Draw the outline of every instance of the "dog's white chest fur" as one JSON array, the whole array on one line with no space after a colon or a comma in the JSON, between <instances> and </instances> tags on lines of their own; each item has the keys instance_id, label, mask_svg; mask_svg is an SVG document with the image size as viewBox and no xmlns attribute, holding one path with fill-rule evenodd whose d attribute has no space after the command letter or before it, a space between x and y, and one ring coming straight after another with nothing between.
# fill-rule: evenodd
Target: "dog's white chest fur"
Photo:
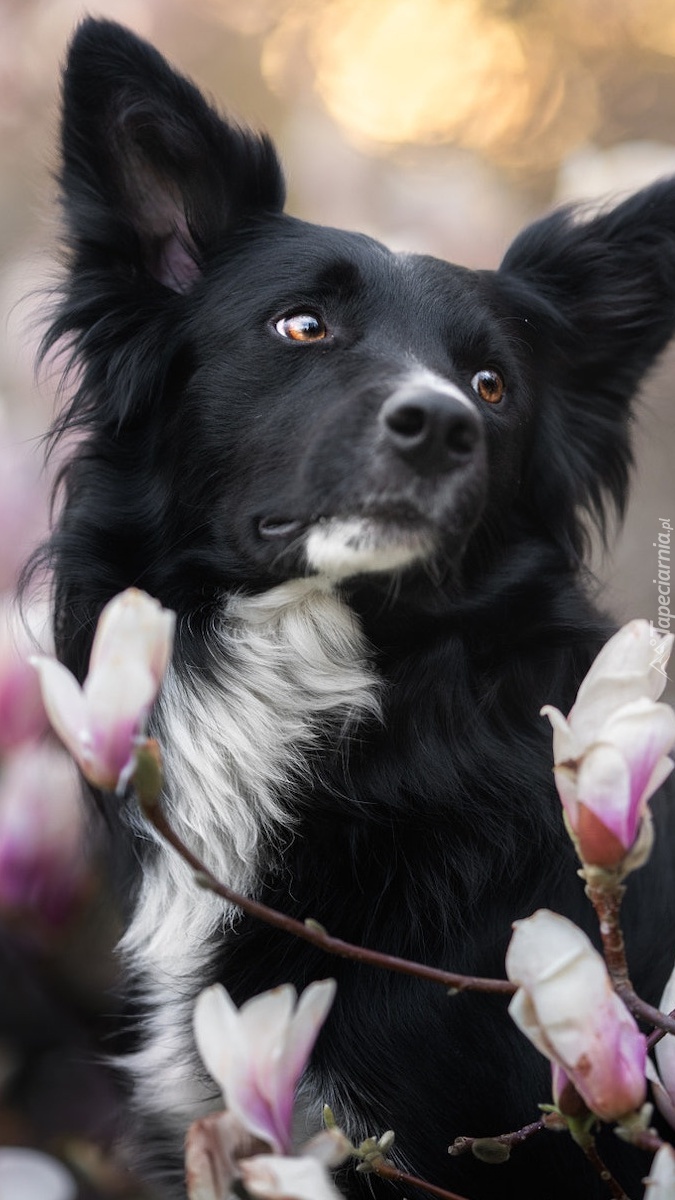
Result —
<instances>
[{"instance_id":1,"label":"dog's white chest fur","mask_svg":"<svg viewBox=\"0 0 675 1200\"><path fill-rule=\"evenodd\" d=\"M366 646L355 616L326 583L314 578L287 583L258 596L231 598L212 633L210 670L202 677L195 671L169 673L157 710L153 729L160 741L165 765L167 814L175 830L218 876L239 891L255 891L256 875L270 853L292 834L292 823L284 804L284 790L306 770L306 754L322 729L341 739L358 717L378 711L376 680L366 660ZM136 1102L179 1128L203 1110L212 1092L196 1067L191 1031L191 1008L213 951L214 935L231 922L233 914L220 898L196 886L190 870L173 850L159 843L145 872L135 913L121 944L122 952L138 981L142 998L149 1002L146 1046L125 1063L136 1077ZM131 817L139 835L158 840L137 814Z\"/></svg>"}]
</instances>

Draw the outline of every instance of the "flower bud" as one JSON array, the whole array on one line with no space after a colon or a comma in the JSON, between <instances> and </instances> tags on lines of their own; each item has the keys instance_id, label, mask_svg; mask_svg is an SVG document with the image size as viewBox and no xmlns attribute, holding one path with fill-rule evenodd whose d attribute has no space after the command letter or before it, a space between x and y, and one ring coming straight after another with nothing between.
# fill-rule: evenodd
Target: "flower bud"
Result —
<instances>
[{"instance_id":1,"label":"flower bud","mask_svg":"<svg viewBox=\"0 0 675 1200\"><path fill-rule=\"evenodd\" d=\"M589 1110L605 1121L614 1121L641 1107L645 1098L646 1040L620 998L614 992L604 961L581 930L565 918L547 910L540 910L531 917L514 923L514 932L506 957L507 976L519 987L508 1008L516 1024L545 1056L565 1073L554 1074L554 1087L559 1099L566 1099L566 1080L571 1082Z\"/></svg>"},{"instance_id":2,"label":"flower bud","mask_svg":"<svg viewBox=\"0 0 675 1200\"><path fill-rule=\"evenodd\" d=\"M666 704L656 703L666 683L664 670L673 642L673 635L664 636L654 649L654 634L646 621L634 620L619 631L601 651L581 685L575 704L566 719L559 710L548 704L540 711L550 719L553 729L554 774L569 831L583 864L611 870L621 867L623 874L644 862L643 853L628 861L626 857L638 838L649 800L669 775L674 765L668 756L675 743L675 714Z\"/></svg>"},{"instance_id":3,"label":"flower bud","mask_svg":"<svg viewBox=\"0 0 675 1200\"><path fill-rule=\"evenodd\" d=\"M39 657L32 660L39 674L44 704L53 727L90 783L103 790L113 790L124 783L133 769L136 744L156 696L170 656L175 614L161 608L159 603L136 589L129 589L108 603L101 616L92 648L89 672L82 688L63 665L52 659Z\"/></svg>"}]
</instances>

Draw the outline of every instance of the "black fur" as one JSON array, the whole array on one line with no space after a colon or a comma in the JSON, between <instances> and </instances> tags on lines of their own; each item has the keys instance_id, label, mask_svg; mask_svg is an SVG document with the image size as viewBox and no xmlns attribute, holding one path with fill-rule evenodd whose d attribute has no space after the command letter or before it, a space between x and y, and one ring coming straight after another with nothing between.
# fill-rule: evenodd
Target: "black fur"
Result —
<instances>
[{"instance_id":1,"label":"black fur","mask_svg":"<svg viewBox=\"0 0 675 1200\"><path fill-rule=\"evenodd\" d=\"M253 595L308 573L304 535L321 518L364 516L433 538L433 554L398 571L361 572L337 585L362 624L381 689L384 721L363 720L344 743L321 738L309 757L311 769L282 798L297 823L282 860L261 867L258 894L287 912L316 918L338 936L461 971L501 976L512 920L545 905L594 930L552 784L550 730L538 711L546 701L568 711L581 679L612 627L586 596L582 559L588 524L624 507L630 463L629 424L634 393L675 329L675 181L659 183L599 217L560 211L522 232L497 272L472 272L428 257L395 255L366 237L307 224L284 214L282 175L270 142L223 120L155 51L115 24L89 20L76 33L65 74L62 191L70 258L67 282L45 346L69 340L77 383L54 434L82 433L62 475L65 503L47 555L54 569L58 654L82 677L95 623L104 601L133 584L178 611L177 671L210 672L212 619L233 592ZM221 978L238 1000L284 980L302 985L329 972L338 979L338 1000L315 1055L315 1078L342 1118L356 1114L368 1133L394 1128L402 1157L416 1173L477 1200L498 1195L555 1200L606 1194L567 1135L542 1134L499 1168L447 1156L447 1145L459 1134L495 1135L534 1119L550 1094L547 1065L512 1025L501 999L462 995L336 960L243 918L207 980ZM651 863L631 880L625 910L636 987L655 1002L673 961L675 898L668 840L661 830ZM414 362L458 388L478 413L454 403L448 422L466 421L446 463L411 454L411 432L393 431L381 413ZM284 340L273 326L284 313L310 311L325 321L329 337L308 345ZM604 1150L633 1196L649 1162L609 1134ZM507 393L497 406L476 399L470 380L485 368L501 372ZM345 1183L349 1196L404 1194L353 1173Z\"/></svg>"}]
</instances>

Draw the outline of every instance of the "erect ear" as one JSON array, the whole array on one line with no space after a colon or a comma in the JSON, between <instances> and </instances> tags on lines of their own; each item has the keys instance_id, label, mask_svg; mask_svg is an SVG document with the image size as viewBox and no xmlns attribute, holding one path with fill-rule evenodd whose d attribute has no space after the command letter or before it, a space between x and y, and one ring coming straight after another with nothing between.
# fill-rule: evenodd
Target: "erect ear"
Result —
<instances>
[{"instance_id":1,"label":"erect ear","mask_svg":"<svg viewBox=\"0 0 675 1200\"><path fill-rule=\"evenodd\" d=\"M497 275L497 284L509 297L509 307L517 322L513 334L527 343L537 370L535 404L539 407L542 430L537 446L547 462L533 461L534 503L550 513L549 522L565 541L564 527L571 531L578 527L574 515L579 506L591 511L603 528L607 499L623 511L631 456L629 434L630 404L642 379L675 331L675 179L656 183L609 211L589 219L581 210L561 210L527 228L510 247Z\"/></svg>"},{"instance_id":2,"label":"erect ear","mask_svg":"<svg viewBox=\"0 0 675 1200\"><path fill-rule=\"evenodd\" d=\"M155 49L113 21L88 19L80 25L72 42L64 75L62 138L63 163L61 181L71 244L83 265L122 265L145 273L178 293L189 289L211 251L229 228L246 216L263 211L278 211L283 205L285 184L270 140L225 122L207 103L195 86L174 71Z\"/></svg>"}]
</instances>

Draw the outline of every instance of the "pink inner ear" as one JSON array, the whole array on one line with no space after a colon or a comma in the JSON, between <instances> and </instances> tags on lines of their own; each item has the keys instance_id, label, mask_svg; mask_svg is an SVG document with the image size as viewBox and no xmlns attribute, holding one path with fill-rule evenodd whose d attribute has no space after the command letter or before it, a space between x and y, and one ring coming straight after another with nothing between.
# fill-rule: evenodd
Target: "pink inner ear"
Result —
<instances>
[{"instance_id":1,"label":"pink inner ear","mask_svg":"<svg viewBox=\"0 0 675 1200\"><path fill-rule=\"evenodd\" d=\"M179 231L173 231L159 246L156 260L153 264L152 273L159 282L175 291L182 293L189 291L199 277L201 272L197 263L186 247L185 242ZM186 229L185 238L190 238Z\"/></svg>"}]
</instances>

